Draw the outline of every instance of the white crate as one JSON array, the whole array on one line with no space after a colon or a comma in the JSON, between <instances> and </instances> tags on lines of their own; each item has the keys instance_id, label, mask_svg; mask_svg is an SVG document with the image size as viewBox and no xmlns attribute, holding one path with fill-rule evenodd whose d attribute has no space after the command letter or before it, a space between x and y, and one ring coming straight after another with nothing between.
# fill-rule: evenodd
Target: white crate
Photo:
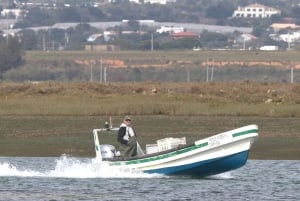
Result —
<instances>
[{"instance_id":1,"label":"white crate","mask_svg":"<svg viewBox=\"0 0 300 201\"><path fill-rule=\"evenodd\" d=\"M148 154L157 153L158 151L158 145L156 144L146 144L146 154Z\"/></svg>"},{"instance_id":2,"label":"white crate","mask_svg":"<svg viewBox=\"0 0 300 201\"><path fill-rule=\"evenodd\" d=\"M174 148L178 147L180 145L185 145L186 143L186 138L184 137L180 138L166 138L158 140L157 139L158 151L163 151Z\"/></svg>"}]
</instances>

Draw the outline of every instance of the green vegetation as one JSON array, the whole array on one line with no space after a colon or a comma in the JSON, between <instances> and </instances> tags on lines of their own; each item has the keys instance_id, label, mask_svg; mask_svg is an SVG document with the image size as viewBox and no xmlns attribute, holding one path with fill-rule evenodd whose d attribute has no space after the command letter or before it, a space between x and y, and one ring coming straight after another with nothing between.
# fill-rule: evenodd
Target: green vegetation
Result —
<instances>
[{"instance_id":1,"label":"green vegetation","mask_svg":"<svg viewBox=\"0 0 300 201\"><path fill-rule=\"evenodd\" d=\"M5 42L1 41L0 42L0 80L2 77L3 73L11 69L13 69L21 65L22 61L22 56L21 45L17 37L7 37Z\"/></svg>"}]
</instances>

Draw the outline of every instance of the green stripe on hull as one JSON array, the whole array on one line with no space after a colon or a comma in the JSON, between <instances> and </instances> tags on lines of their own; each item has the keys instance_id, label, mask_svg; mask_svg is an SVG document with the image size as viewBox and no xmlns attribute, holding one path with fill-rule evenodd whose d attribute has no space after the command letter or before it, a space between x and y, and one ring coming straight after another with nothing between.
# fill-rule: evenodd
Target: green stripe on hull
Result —
<instances>
[{"instance_id":1,"label":"green stripe on hull","mask_svg":"<svg viewBox=\"0 0 300 201\"><path fill-rule=\"evenodd\" d=\"M208 142L207 142L197 145L185 148L168 153L157 156L155 156L143 159L139 159L126 162L127 165L134 164L149 162L157 160L159 160L167 158L188 152L202 147L208 146Z\"/></svg>"},{"instance_id":2,"label":"green stripe on hull","mask_svg":"<svg viewBox=\"0 0 300 201\"><path fill-rule=\"evenodd\" d=\"M258 129L251 129L253 130L249 130L237 133L232 134L232 137L236 137L248 134L253 133L257 133L258 131Z\"/></svg>"}]
</instances>

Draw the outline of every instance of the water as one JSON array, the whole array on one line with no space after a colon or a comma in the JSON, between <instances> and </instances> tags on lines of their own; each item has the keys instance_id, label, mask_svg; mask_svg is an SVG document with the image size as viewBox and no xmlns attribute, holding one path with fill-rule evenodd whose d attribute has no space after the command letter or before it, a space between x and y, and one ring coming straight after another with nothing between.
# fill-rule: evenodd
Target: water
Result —
<instances>
[{"instance_id":1,"label":"water","mask_svg":"<svg viewBox=\"0 0 300 201\"><path fill-rule=\"evenodd\" d=\"M66 201L83 200L129 200L144 201L149 200L153 201L158 200L207 200L211 201L222 200L253 200L258 201L273 200L300 200L300 161L289 161L281 160L277 161L267 160L249 160L245 166L237 170L203 179L199 179L184 177L172 177L160 175L154 175L115 169L94 163L92 159L82 158L75 158L63 156L58 158L0 157L0 201L12 201L16 200L29 201L36 201L43 200L47 201L62 200Z\"/></svg>"}]
</instances>

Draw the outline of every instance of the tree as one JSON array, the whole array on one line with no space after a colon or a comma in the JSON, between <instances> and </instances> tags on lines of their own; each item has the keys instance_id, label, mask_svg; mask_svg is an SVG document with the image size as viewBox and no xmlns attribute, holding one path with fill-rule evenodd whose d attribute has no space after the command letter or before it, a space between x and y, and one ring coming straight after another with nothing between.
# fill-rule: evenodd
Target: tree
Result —
<instances>
[{"instance_id":1,"label":"tree","mask_svg":"<svg viewBox=\"0 0 300 201\"><path fill-rule=\"evenodd\" d=\"M162 43L160 46L161 49L191 49L196 46L199 46L200 44L198 39L192 38L184 38L180 39L174 40L168 42Z\"/></svg>"},{"instance_id":2,"label":"tree","mask_svg":"<svg viewBox=\"0 0 300 201\"><path fill-rule=\"evenodd\" d=\"M206 30L204 30L201 34L200 40L201 46L209 48L223 48L229 45L229 35L219 33L215 32L210 32Z\"/></svg>"},{"instance_id":3,"label":"tree","mask_svg":"<svg viewBox=\"0 0 300 201\"><path fill-rule=\"evenodd\" d=\"M19 42L19 38L15 37L8 37L6 41L3 44L3 41L0 45L0 78L2 78L4 72L17 67L22 64L22 56L21 43Z\"/></svg>"},{"instance_id":4,"label":"tree","mask_svg":"<svg viewBox=\"0 0 300 201\"><path fill-rule=\"evenodd\" d=\"M61 22L81 22L83 18L82 17L80 13L81 12L73 8L64 8L59 12L57 13L58 17L58 20Z\"/></svg>"},{"instance_id":5,"label":"tree","mask_svg":"<svg viewBox=\"0 0 300 201\"><path fill-rule=\"evenodd\" d=\"M137 21L133 20L129 20L127 24L127 26L128 30L135 31L139 31L140 29L140 23Z\"/></svg>"},{"instance_id":6,"label":"tree","mask_svg":"<svg viewBox=\"0 0 300 201\"><path fill-rule=\"evenodd\" d=\"M233 5L228 2L221 2L217 4L218 5L208 7L208 9L206 11L206 17L210 17L216 19L223 20L229 17L231 17L232 13L233 13L234 9Z\"/></svg>"}]
</instances>

